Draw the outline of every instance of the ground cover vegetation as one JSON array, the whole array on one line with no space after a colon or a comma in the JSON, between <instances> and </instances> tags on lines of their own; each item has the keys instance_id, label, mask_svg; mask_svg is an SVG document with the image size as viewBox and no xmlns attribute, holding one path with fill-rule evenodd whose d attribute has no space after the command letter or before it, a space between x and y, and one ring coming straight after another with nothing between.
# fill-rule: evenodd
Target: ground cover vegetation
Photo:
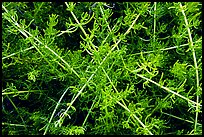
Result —
<instances>
[{"instance_id":1,"label":"ground cover vegetation","mask_svg":"<svg viewBox=\"0 0 204 137\"><path fill-rule=\"evenodd\" d=\"M97 134L106 135L178 135L185 134L192 135L202 134L202 41L201 2L120 2L111 3L97 2L72 2L68 3L42 2L2 2L2 9L2 131L2 135L46 135L93 135Z\"/></svg>"}]
</instances>

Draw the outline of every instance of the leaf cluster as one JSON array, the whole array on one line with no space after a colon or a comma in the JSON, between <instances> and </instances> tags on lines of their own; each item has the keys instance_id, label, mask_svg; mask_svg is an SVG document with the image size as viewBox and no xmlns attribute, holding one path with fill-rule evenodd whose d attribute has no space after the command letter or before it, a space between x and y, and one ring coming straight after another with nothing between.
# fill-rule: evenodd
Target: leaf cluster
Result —
<instances>
[{"instance_id":1,"label":"leaf cluster","mask_svg":"<svg viewBox=\"0 0 204 137\"><path fill-rule=\"evenodd\" d=\"M2 133L12 135L33 134L72 135L81 135L85 134L92 135L100 134L105 135L122 135L133 134L140 135L153 134L157 135L178 134L202 134L201 126L202 108L202 52L201 45L202 41L201 32L201 2L176 2L172 3L152 2L135 2L131 3L125 2L71 2L67 3L45 2L2 2L2 9L2 122Z\"/></svg>"}]
</instances>

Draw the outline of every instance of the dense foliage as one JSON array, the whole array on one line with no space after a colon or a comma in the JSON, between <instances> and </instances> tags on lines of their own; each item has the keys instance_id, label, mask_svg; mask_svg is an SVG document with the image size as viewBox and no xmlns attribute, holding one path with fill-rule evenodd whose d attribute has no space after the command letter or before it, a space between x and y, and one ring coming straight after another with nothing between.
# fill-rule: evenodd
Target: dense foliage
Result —
<instances>
[{"instance_id":1,"label":"dense foliage","mask_svg":"<svg viewBox=\"0 0 204 137\"><path fill-rule=\"evenodd\" d=\"M111 135L115 134L120 135L129 134L133 135L146 134L162 135L175 134L202 134L202 45L202 33L201 10L202 4L198 2L129 2L119 3L88 2L66 3L42 2L2 2L2 9L2 123L2 135L20 135L24 134L35 135L45 134L68 135L94 134Z\"/></svg>"}]
</instances>

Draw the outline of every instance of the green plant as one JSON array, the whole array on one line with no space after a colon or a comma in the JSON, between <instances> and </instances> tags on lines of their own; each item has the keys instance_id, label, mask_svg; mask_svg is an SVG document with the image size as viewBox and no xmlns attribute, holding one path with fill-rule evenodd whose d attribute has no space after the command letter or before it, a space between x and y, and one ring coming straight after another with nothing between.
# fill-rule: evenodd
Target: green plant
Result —
<instances>
[{"instance_id":1,"label":"green plant","mask_svg":"<svg viewBox=\"0 0 204 137\"><path fill-rule=\"evenodd\" d=\"M141 135L194 134L202 134L202 104L202 72L202 61L201 10L202 4L198 2L177 2L171 3L151 2L115 3L93 2L61 3L49 2L2 2L2 70L3 74L2 83L2 134L9 134L20 135L25 134L38 135L43 134L72 135L93 134L114 135L134 134Z\"/></svg>"}]
</instances>

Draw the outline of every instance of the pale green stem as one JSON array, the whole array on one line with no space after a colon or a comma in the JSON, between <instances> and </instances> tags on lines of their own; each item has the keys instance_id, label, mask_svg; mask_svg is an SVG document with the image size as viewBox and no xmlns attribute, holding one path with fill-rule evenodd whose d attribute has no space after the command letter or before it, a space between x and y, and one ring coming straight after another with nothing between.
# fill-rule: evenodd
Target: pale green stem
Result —
<instances>
[{"instance_id":1,"label":"pale green stem","mask_svg":"<svg viewBox=\"0 0 204 137\"><path fill-rule=\"evenodd\" d=\"M84 29L83 29L82 25L78 20L74 13L71 11L70 11L75 20L84 34L87 39L88 37L88 36ZM90 41L92 40L89 41L92 46L96 52L96 50L95 45ZM65 2L66 5L69 9L69 4L68 6L67 2ZM93 18L94 14L93 14L90 20ZM89 51L89 53L90 53L90 52Z\"/></svg>"},{"instance_id":2,"label":"pale green stem","mask_svg":"<svg viewBox=\"0 0 204 137\"><path fill-rule=\"evenodd\" d=\"M28 128L27 130L25 122L18 109L14 103L10 98L8 95L6 95L9 100L13 106L20 117L24 125L26 131L28 131Z\"/></svg>"},{"instance_id":3,"label":"pale green stem","mask_svg":"<svg viewBox=\"0 0 204 137\"><path fill-rule=\"evenodd\" d=\"M91 112L91 110L93 107L97 98L97 96L96 96L91 106L85 119L82 125L82 128L84 126Z\"/></svg>"},{"instance_id":4,"label":"pale green stem","mask_svg":"<svg viewBox=\"0 0 204 137\"><path fill-rule=\"evenodd\" d=\"M14 124L2 122L2 125L15 126L21 126L26 127L24 126L28 127L26 125L16 124Z\"/></svg>"},{"instance_id":5,"label":"pale green stem","mask_svg":"<svg viewBox=\"0 0 204 137\"><path fill-rule=\"evenodd\" d=\"M31 90L27 91L22 91L14 92L10 92L2 93L2 95L16 94L25 93L34 92L38 92L45 91L47 90Z\"/></svg>"},{"instance_id":6,"label":"pale green stem","mask_svg":"<svg viewBox=\"0 0 204 137\"><path fill-rule=\"evenodd\" d=\"M37 14L40 10L40 9L43 5L45 2L41 2L41 5L37 8L39 9L35 10L34 14L34 18L35 18Z\"/></svg>"},{"instance_id":7,"label":"pale green stem","mask_svg":"<svg viewBox=\"0 0 204 137\"><path fill-rule=\"evenodd\" d=\"M51 116L48 124L47 125L45 130L43 134L44 136L46 134L51 122L58 107L62 99L68 90L70 88L68 87L63 94L59 100Z\"/></svg>"},{"instance_id":8,"label":"pale green stem","mask_svg":"<svg viewBox=\"0 0 204 137\"><path fill-rule=\"evenodd\" d=\"M156 2L154 2L154 32L153 39L155 43L155 39L156 35L155 36L156 28Z\"/></svg>"},{"instance_id":9,"label":"pale green stem","mask_svg":"<svg viewBox=\"0 0 204 137\"><path fill-rule=\"evenodd\" d=\"M107 58L111 53L118 45L120 43L121 39L120 38L116 44L114 44L113 48L109 51L107 55L101 62L94 72L83 86L80 91L78 91L77 95L75 97L71 102L65 112L66 114L70 108L75 101L82 92L86 86L98 70L105 61ZM130 31L133 26L136 22L136 21L140 15L139 13L136 18L133 22L129 28L125 33L124 35L126 36ZM60 118L60 119L61 120L63 117Z\"/></svg>"},{"instance_id":10,"label":"pale green stem","mask_svg":"<svg viewBox=\"0 0 204 137\"><path fill-rule=\"evenodd\" d=\"M13 20L11 20L13 24L14 24L19 28L20 28L20 29L17 29L27 38L30 36L32 37L41 44L43 45L43 44L40 40L35 37L33 37L33 35L29 33L29 32L25 30L21 30L21 28L21 26L17 23L13 17L11 15L11 19ZM45 47L58 57L58 58L66 64L69 68L69 69L73 70L71 71L75 73L74 74L78 75L76 76L80 78L76 71L72 68L71 67L67 62L56 53L46 45L45 46ZM49 62L40 51L36 45L38 45L34 42L33 41L33 45L35 48L41 55L46 61L50 66L51 66ZM5 11L8 13L7 9L2 5ZM66 68L65 70L67 71Z\"/></svg>"},{"instance_id":11,"label":"pale green stem","mask_svg":"<svg viewBox=\"0 0 204 137\"><path fill-rule=\"evenodd\" d=\"M7 56L2 58L2 60L3 60L10 57L22 52L24 52L34 48L34 46L32 46L30 47L15 53L13 53Z\"/></svg>"},{"instance_id":12,"label":"pale green stem","mask_svg":"<svg viewBox=\"0 0 204 137\"><path fill-rule=\"evenodd\" d=\"M80 77L76 71L68 64L65 60L56 53L46 45L44 46L49 50L63 62L68 66L75 75L77 75L78 78L80 78Z\"/></svg>"},{"instance_id":13,"label":"pale green stem","mask_svg":"<svg viewBox=\"0 0 204 137\"><path fill-rule=\"evenodd\" d=\"M186 122L194 124L193 123L195 122L188 120L186 120L182 118L178 117L174 115L163 112L161 112L161 113L172 117ZM197 123L197 125L201 125L203 124Z\"/></svg>"},{"instance_id":14,"label":"pale green stem","mask_svg":"<svg viewBox=\"0 0 204 137\"><path fill-rule=\"evenodd\" d=\"M146 80L151 82L156 85L160 87L173 94L179 97L185 99L183 100L187 100L187 101L197 105L202 106L202 105L187 98L173 91L166 87L165 87L154 81L139 74L135 74L138 76Z\"/></svg>"},{"instance_id":15,"label":"pale green stem","mask_svg":"<svg viewBox=\"0 0 204 137\"><path fill-rule=\"evenodd\" d=\"M199 100L199 94L198 96L199 88L199 79L198 68L196 59L196 55L195 52L192 38L189 26L188 21L183 8L182 4L180 2L180 8L182 9L181 11L184 17L185 22L189 37L190 43L189 47L190 46L191 47L194 61L195 68L196 74L196 81L197 89L196 87L197 94L196 103L197 101L196 110L195 122L194 129L194 133L196 133L196 129L197 125L198 116L199 104L198 106Z\"/></svg>"},{"instance_id":16,"label":"pale green stem","mask_svg":"<svg viewBox=\"0 0 204 137\"><path fill-rule=\"evenodd\" d=\"M156 52L160 51L158 50L164 51L174 49L180 47L188 46L190 44L181 44L183 45L171 47L163 49L159 49L154 51L147 51L141 52L144 54ZM192 43L196 43L201 42L203 41L200 39L197 41ZM141 55L141 53L134 53L136 54L131 54L131 56L134 55Z\"/></svg>"},{"instance_id":17,"label":"pale green stem","mask_svg":"<svg viewBox=\"0 0 204 137\"><path fill-rule=\"evenodd\" d=\"M143 127L144 128L148 131L150 135L153 135L146 127L140 119L134 114L133 113L134 118L138 119L137 120ZM131 112L128 108L118 101L116 101L119 105L129 112ZM110 97L112 98L111 95Z\"/></svg>"},{"instance_id":18,"label":"pale green stem","mask_svg":"<svg viewBox=\"0 0 204 137\"><path fill-rule=\"evenodd\" d=\"M111 80L106 72L102 66L102 68L106 76L110 82L116 92L118 93L118 92ZM112 31L106 19L105 20L105 21L108 27L110 33ZM104 16L105 16L102 8L101 7L100 5L100 9L103 17ZM126 106L125 102L122 100L123 104ZM114 38L113 40L116 45L116 41ZM117 45L117 50L119 50L118 46ZM121 55L120 57L122 58ZM114 25L114 27L115 27L115 26ZM109 37L109 34L108 35Z\"/></svg>"},{"instance_id":19,"label":"pale green stem","mask_svg":"<svg viewBox=\"0 0 204 137\"><path fill-rule=\"evenodd\" d=\"M105 70L102 68L106 76L110 82L116 92L119 93L115 87ZM143 128L145 128L152 135L152 133L147 129L146 126L142 123L142 121L139 120L139 118L135 114L133 115L136 119L143 126ZM122 107L125 108L126 110L129 110L128 112L130 112L130 110L127 108L127 106L122 98L122 103L120 103L119 101L116 101L120 105L122 104ZM112 97L110 96L112 98ZM122 103L123 103L123 104Z\"/></svg>"}]
</instances>

